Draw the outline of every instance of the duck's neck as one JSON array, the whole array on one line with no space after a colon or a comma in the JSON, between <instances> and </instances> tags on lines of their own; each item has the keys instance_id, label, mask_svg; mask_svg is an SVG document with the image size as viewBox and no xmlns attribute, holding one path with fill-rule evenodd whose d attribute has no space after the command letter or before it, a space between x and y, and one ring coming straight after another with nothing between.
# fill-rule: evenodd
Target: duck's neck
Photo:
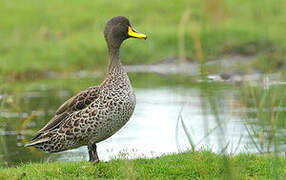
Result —
<instances>
[{"instance_id":1,"label":"duck's neck","mask_svg":"<svg viewBox=\"0 0 286 180\"><path fill-rule=\"evenodd\" d=\"M121 64L119 58L119 48L109 48L109 64L108 71L110 72L117 68L121 67Z\"/></svg>"}]
</instances>

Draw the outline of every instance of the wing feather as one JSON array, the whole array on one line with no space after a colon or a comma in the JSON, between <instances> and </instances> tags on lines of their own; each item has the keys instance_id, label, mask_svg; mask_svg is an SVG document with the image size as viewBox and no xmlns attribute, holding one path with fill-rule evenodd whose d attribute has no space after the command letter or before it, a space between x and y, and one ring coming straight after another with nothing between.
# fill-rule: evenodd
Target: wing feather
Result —
<instances>
[{"instance_id":1,"label":"wing feather","mask_svg":"<svg viewBox=\"0 0 286 180\"><path fill-rule=\"evenodd\" d=\"M97 98L98 98L99 91L99 87L97 86L93 86L95 87L90 87L80 92L76 95L71 98L64 103L57 109L56 114L43 128L38 131L36 136L34 139L38 137L38 136L46 131L53 129L54 129L55 126L59 126L67 119L69 115L76 111L84 109L86 107Z\"/></svg>"}]
</instances>

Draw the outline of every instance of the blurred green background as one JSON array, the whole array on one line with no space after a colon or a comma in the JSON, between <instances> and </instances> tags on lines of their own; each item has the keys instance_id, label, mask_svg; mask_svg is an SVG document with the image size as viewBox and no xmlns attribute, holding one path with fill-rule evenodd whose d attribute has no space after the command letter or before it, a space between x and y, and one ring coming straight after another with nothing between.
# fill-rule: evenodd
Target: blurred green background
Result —
<instances>
[{"instance_id":1,"label":"blurred green background","mask_svg":"<svg viewBox=\"0 0 286 180\"><path fill-rule=\"evenodd\" d=\"M57 71L64 72L84 69L89 70L105 67L108 59L103 33L104 26L108 19L114 16L123 15L129 18L133 26L139 31L148 35L148 41L142 41L130 40L125 42L121 51L121 58L125 64L138 64L151 63L167 57L179 57L179 40L180 32L183 32L185 51L186 56L191 59L196 59L194 51L194 40L192 33L199 37L205 59L219 58L231 54L254 54L259 56L258 61L254 66L261 70L269 72L281 67L284 62L286 47L285 34L286 14L285 9L286 5L284 0L253 0L249 1L231 0L182 0L178 1L168 0L163 1L157 0L127 0L123 2L119 1L101 0L96 1L86 0L12 0L1 0L0 5L0 74L8 75L31 72ZM190 16L181 26L180 23L186 11L189 11Z\"/></svg>"}]
</instances>

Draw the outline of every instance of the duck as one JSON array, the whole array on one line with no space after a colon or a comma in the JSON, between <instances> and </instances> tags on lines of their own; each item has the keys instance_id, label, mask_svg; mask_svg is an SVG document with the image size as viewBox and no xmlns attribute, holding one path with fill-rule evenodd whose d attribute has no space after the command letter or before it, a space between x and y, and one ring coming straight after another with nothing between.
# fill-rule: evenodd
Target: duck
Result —
<instances>
[{"instance_id":1,"label":"duck","mask_svg":"<svg viewBox=\"0 0 286 180\"><path fill-rule=\"evenodd\" d=\"M104 35L108 50L109 56L109 63L106 77L100 85L90 87L80 92L66 101L56 110L55 115L43 128L39 130L33 139L24 146L27 147L34 147L48 153L55 153L84 146L88 146L89 162L99 162L99 158L97 152L97 143L107 139L113 135L127 123L131 117L134 111L136 103L136 97L128 76L119 58L119 54L121 45L124 41L130 38L147 39L146 35L138 32L130 25L130 21L125 16L117 16L110 19L106 24L104 30Z\"/></svg>"}]
</instances>

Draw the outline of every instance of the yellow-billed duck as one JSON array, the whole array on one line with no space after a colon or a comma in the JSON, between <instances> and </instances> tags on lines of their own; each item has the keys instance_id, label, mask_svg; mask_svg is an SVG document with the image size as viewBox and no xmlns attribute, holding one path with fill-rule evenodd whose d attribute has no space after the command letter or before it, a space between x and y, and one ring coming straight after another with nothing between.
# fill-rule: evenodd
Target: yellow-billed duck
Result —
<instances>
[{"instance_id":1,"label":"yellow-billed duck","mask_svg":"<svg viewBox=\"0 0 286 180\"><path fill-rule=\"evenodd\" d=\"M96 143L103 141L118 131L130 118L133 113L135 107L136 101L135 95L128 77L119 59L119 50L123 41L129 38L147 39L147 36L136 31L132 28L128 19L122 16L118 16L110 19L106 24L104 31L104 36L107 44L109 55L109 62L108 73L105 79L100 85L87 88L68 100L56 111L55 115L37 134L30 142L25 145L26 147L33 146L46 152L53 153L75 148L86 145L88 146L89 158L90 162L99 162Z\"/></svg>"}]
</instances>

